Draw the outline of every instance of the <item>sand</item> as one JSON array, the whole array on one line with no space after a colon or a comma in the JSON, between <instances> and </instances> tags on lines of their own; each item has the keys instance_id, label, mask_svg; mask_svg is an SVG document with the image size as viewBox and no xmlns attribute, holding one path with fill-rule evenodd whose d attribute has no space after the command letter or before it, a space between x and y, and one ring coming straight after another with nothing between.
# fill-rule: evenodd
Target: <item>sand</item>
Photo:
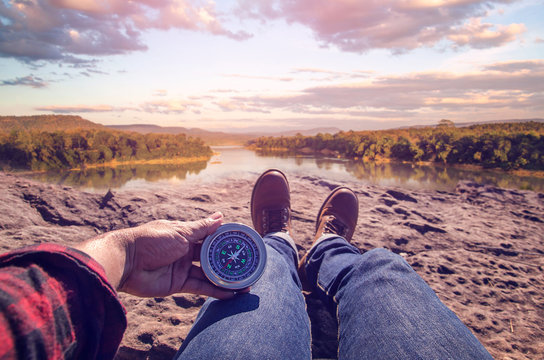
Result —
<instances>
[{"instance_id":1,"label":"sand","mask_svg":"<svg viewBox=\"0 0 544 360\"><path fill-rule=\"evenodd\" d=\"M404 257L452 310L457 314L496 359L540 359L544 351L544 194L526 191L504 189L472 183L461 183L451 192L391 188L351 182L336 183L323 178L292 176L287 173L292 191L293 227L301 257L312 242L316 212L331 189L338 185L347 185L357 193L360 201L360 216L353 242L362 252L382 246ZM253 184L259 174L248 174L245 178L223 179L196 185L188 183L177 187L164 187L157 191L114 191L109 194L91 194L68 187L38 183L12 175L0 174L0 249L4 251L41 242L55 242L70 245L105 231L138 225L156 219L196 220L221 210L227 220L251 225L249 201ZM201 296L179 294L163 298L139 298L125 294L119 295L127 310L129 325L117 355L117 359L168 359L173 356L186 336L205 298ZM311 306L314 357L335 357L336 329L330 313L311 294L307 294L307 301Z\"/></svg>"}]
</instances>

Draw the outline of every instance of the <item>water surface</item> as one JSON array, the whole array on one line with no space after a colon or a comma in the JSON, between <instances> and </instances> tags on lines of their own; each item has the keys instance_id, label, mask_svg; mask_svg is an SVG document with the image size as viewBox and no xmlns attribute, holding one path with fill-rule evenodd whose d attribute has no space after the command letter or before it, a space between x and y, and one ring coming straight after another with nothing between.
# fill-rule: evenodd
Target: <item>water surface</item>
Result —
<instances>
[{"instance_id":1,"label":"water surface","mask_svg":"<svg viewBox=\"0 0 544 360\"><path fill-rule=\"evenodd\" d=\"M234 177L245 178L254 177L269 168L278 168L290 175L315 176L335 180L356 180L365 183L416 189L453 190L459 180L468 180L491 184L507 188L527 189L544 192L544 179L533 177L522 177L495 170L469 170L455 167L419 165L392 163L379 164L309 155L302 156L261 154L239 147L214 147L215 154L210 161L176 165L133 165L87 169L82 171L71 171L28 174L28 176L40 181L77 187L89 191L102 192L107 189L153 189L168 185L174 185L184 182L212 182L223 177Z\"/></svg>"}]
</instances>

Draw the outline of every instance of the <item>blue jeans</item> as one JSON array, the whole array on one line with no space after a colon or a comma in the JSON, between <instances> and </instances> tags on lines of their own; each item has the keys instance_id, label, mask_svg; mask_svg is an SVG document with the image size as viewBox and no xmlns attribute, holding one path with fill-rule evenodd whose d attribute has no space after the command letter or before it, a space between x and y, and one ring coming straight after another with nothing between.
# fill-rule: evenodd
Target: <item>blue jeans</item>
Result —
<instances>
[{"instance_id":1,"label":"blue jeans","mask_svg":"<svg viewBox=\"0 0 544 360\"><path fill-rule=\"evenodd\" d=\"M338 359L493 359L469 330L438 298L432 290L401 257L383 249L375 249L361 255L358 249L339 236L325 234L309 252L305 266L308 282L324 297L336 305L339 328L339 340ZM209 298L202 307L192 328L175 358L182 359L311 359L311 341L310 326L296 268L298 259L293 240L284 233L268 234L264 239L267 246L268 263L264 274L248 294L241 294L230 300L225 301Z\"/></svg>"}]
</instances>

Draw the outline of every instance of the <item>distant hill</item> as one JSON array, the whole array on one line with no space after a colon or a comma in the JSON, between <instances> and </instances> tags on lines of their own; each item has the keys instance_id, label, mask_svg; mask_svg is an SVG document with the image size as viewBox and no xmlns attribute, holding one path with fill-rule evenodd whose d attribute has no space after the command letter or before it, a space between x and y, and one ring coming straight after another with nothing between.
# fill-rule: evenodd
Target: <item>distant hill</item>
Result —
<instances>
[{"instance_id":1,"label":"distant hill","mask_svg":"<svg viewBox=\"0 0 544 360\"><path fill-rule=\"evenodd\" d=\"M221 132L214 132L196 128L174 127L164 127L156 125L142 124L133 124L131 125L107 125L108 128L123 131L130 131L140 133L157 133L178 134L182 133L192 137L199 137L208 145L242 145L257 136L254 134L236 134Z\"/></svg>"},{"instance_id":2,"label":"distant hill","mask_svg":"<svg viewBox=\"0 0 544 360\"><path fill-rule=\"evenodd\" d=\"M281 132L267 133L259 133L255 132L247 133L233 133L209 131L197 128L173 127L164 127L156 125L144 124L133 124L129 125L107 125L108 128L124 131L131 131L141 133L163 133L176 134L183 133L193 137L198 137L204 140L207 145L243 145L251 140L261 136L293 136L299 133L305 136L313 136L319 133L329 133L334 134L341 130L334 127L326 127L303 130L293 130Z\"/></svg>"},{"instance_id":3,"label":"distant hill","mask_svg":"<svg viewBox=\"0 0 544 360\"><path fill-rule=\"evenodd\" d=\"M465 127L475 125L481 125L495 123L512 123L531 122L529 121L536 122L544 122L544 119L540 118L531 118L529 119L515 119L499 120L483 121L465 122L459 123L455 123L456 128L457 127Z\"/></svg>"},{"instance_id":4,"label":"distant hill","mask_svg":"<svg viewBox=\"0 0 544 360\"><path fill-rule=\"evenodd\" d=\"M67 115L36 115L34 116L0 116L0 131L23 130L57 131L60 130L85 129L106 129L103 125L98 124L85 119L79 116Z\"/></svg>"},{"instance_id":5,"label":"distant hill","mask_svg":"<svg viewBox=\"0 0 544 360\"><path fill-rule=\"evenodd\" d=\"M0 116L0 131L8 132L12 130L36 130L49 132L63 130L88 129L107 129L140 133L144 134L150 133L178 134L182 133L195 138L200 138L208 145L245 145L248 141L264 135L271 136L293 136L299 133L305 136L311 136L321 133L338 133L340 129L332 127L325 127L306 130L294 130L271 133L252 132L244 133L231 133L215 131L210 131L197 128L173 127L165 127L149 124L113 125L104 126L85 119L80 116L70 115L55 115L13 116Z\"/></svg>"},{"instance_id":6,"label":"distant hill","mask_svg":"<svg viewBox=\"0 0 544 360\"><path fill-rule=\"evenodd\" d=\"M293 136L299 133L302 135L307 136L314 136L321 132L323 134L328 133L333 134L337 133L341 131L341 129L334 127L322 127L318 128L314 128L305 130L294 130L274 133L268 134L258 134L258 136L263 136L261 135L270 136Z\"/></svg>"},{"instance_id":7,"label":"distant hill","mask_svg":"<svg viewBox=\"0 0 544 360\"><path fill-rule=\"evenodd\" d=\"M516 119L494 120L483 121L463 122L453 122L455 127L466 127L474 125L481 125L497 123L512 123L531 122L529 121L536 122L544 122L544 119L540 118L532 118L528 119ZM410 129L410 128L414 129L427 127L432 126L438 126L438 121L436 124L422 125L411 125L399 127L390 130L401 129ZM451 121L450 119L446 121Z\"/></svg>"}]
</instances>

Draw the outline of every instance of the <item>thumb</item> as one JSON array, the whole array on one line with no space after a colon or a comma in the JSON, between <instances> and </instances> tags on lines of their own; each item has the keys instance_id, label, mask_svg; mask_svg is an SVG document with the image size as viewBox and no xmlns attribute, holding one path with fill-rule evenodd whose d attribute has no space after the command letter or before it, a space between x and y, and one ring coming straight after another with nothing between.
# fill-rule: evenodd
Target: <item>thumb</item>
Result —
<instances>
[{"instance_id":1,"label":"thumb","mask_svg":"<svg viewBox=\"0 0 544 360\"><path fill-rule=\"evenodd\" d=\"M181 235L184 235L188 241L193 242L204 239L206 236L211 234L216 231L218 227L222 224L223 218L223 214L220 212L216 212L208 218L196 221L184 223L185 228Z\"/></svg>"}]
</instances>

